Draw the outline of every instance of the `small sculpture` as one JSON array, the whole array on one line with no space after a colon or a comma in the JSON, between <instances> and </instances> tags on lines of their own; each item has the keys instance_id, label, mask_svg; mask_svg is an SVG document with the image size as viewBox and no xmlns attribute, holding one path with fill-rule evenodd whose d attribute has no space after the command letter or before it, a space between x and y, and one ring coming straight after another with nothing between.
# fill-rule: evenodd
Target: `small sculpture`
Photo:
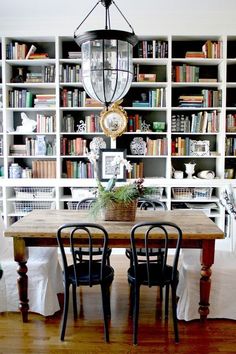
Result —
<instances>
[{"instance_id":1,"label":"small sculpture","mask_svg":"<svg viewBox=\"0 0 236 354\"><path fill-rule=\"evenodd\" d=\"M185 171L187 175L187 178L193 178L193 175L195 171L195 166L197 165L193 162L189 162L191 163L185 163Z\"/></svg>"},{"instance_id":2,"label":"small sculpture","mask_svg":"<svg viewBox=\"0 0 236 354\"><path fill-rule=\"evenodd\" d=\"M34 131L37 125L36 121L31 119L23 112L21 114L22 124L21 126L17 126L16 131L17 132L25 133L29 133Z\"/></svg>"}]
</instances>

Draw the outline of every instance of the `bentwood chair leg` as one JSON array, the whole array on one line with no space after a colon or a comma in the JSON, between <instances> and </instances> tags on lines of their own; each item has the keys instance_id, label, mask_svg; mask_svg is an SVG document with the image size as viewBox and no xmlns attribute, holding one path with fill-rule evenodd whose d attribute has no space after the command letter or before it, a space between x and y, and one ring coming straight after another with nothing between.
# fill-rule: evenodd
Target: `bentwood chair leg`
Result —
<instances>
[{"instance_id":1,"label":"bentwood chair leg","mask_svg":"<svg viewBox=\"0 0 236 354\"><path fill-rule=\"evenodd\" d=\"M165 319L168 319L169 305L169 285L166 285L165 300Z\"/></svg>"},{"instance_id":2,"label":"bentwood chair leg","mask_svg":"<svg viewBox=\"0 0 236 354\"><path fill-rule=\"evenodd\" d=\"M133 298L134 303L133 320L133 344L136 345L138 344L138 326L139 312L140 290L140 286L135 285L133 290L134 294L134 300Z\"/></svg>"},{"instance_id":3,"label":"bentwood chair leg","mask_svg":"<svg viewBox=\"0 0 236 354\"><path fill-rule=\"evenodd\" d=\"M107 286L102 284L101 285L102 301L103 313L104 321L104 325L105 341L108 342L109 342L109 330L108 328L109 322L107 314L107 295L106 297L107 291Z\"/></svg>"},{"instance_id":4,"label":"bentwood chair leg","mask_svg":"<svg viewBox=\"0 0 236 354\"><path fill-rule=\"evenodd\" d=\"M61 330L61 341L64 341L65 332L66 328L68 312L69 300L69 287L67 286L65 286L64 303L63 316Z\"/></svg>"},{"instance_id":5,"label":"bentwood chair leg","mask_svg":"<svg viewBox=\"0 0 236 354\"><path fill-rule=\"evenodd\" d=\"M77 296L76 289L76 285L72 285L72 289L73 303L73 307L74 319L77 319L78 315L77 310Z\"/></svg>"},{"instance_id":6,"label":"bentwood chair leg","mask_svg":"<svg viewBox=\"0 0 236 354\"><path fill-rule=\"evenodd\" d=\"M177 313L176 296L176 287L174 285L171 287L172 297L172 308L173 320L174 328L175 338L175 342L177 343L179 342L178 325Z\"/></svg>"}]
</instances>

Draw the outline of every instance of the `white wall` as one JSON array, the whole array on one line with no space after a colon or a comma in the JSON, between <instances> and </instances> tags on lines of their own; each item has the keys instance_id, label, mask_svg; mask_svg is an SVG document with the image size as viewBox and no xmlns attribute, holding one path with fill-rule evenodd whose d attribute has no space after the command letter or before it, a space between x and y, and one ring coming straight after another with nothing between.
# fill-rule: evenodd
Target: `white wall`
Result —
<instances>
[{"instance_id":1,"label":"white wall","mask_svg":"<svg viewBox=\"0 0 236 354\"><path fill-rule=\"evenodd\" d=\"M236 34L236 24L235 20L236 0L230 0L145 0L115 0L121 10L134 28L137 35L142 34L210 34ZM72 35L74 30L80 23L92 7L96 4L97 0L42 0L38 1L28 0L2 0L0 3L0 36L33 35ZM104 8L99 4L96 11L89 18L81 29L83 31L94 29L103 28L104 18ZM112 11L112 28L118 28L126 30L125 24L120 15L116 11ZM115 9L113 4L111 9Z\"/></svg>"}]
</instances>

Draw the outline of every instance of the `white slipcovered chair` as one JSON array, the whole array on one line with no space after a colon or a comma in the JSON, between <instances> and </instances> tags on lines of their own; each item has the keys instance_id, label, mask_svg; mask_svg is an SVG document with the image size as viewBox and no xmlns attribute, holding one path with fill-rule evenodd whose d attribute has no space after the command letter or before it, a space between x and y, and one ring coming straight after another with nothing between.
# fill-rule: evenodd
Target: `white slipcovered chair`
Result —
<instances>
[{"instance_id":1,"label":"white slipcovered chair","mask_svg":"<svg viewBox=\"0 0 236 354\"><path fill-rule=\"evenodd\" d=\"M211 288L209 303L210 303L208 318L223 318L236 320L236 307L235 303L236 295L236 252L224 251L216 250L214 263L212 267ZM177 290L177 295L179 299L177 307L177 315L178 319L188 321L195 319L199 319L198 307L199 307L200 294L199 290L200 284L200 250L183 250L182 255L182 263L179 272L179 282Z\"/></svg>"},{"instance_id":2,"label":"white slipcovered chair","mask_svg":"<svg viewBox=\"0 0 236 354\"><path fill-rule=\"evenodd\" d=\"M28 271L28 289L29 311L38 313L44 316L54 315L53 314L60 309L57 293L64 293L62 271L58 259L57 248L35 248L31 247L29 250L29 258L27 263ZM12 238L7 238L3 236L4 225L1 216L0 219L0 263L3 270L3 275L0 281L0 312L11 311L18 311L18 303L17 270L18 264L14 261L13 250L13 242Z\"/></svg>"}]
</instances>

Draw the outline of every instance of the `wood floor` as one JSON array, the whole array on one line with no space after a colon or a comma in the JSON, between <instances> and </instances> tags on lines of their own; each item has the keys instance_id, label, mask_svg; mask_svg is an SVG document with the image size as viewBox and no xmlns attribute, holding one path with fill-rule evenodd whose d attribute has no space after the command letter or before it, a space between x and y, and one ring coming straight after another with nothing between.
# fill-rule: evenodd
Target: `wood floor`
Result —
<instances>
[{"instance_id":1,"label":"wood floor","mask_svg":"<svg viewBox=\"0 0 236 354\"><path fill-rule=\"evenodd\" d=\"M84 288L78 292L79 302L78 300L79 319L74 323L71 308L69 313L65 341L61 343L59 336L61 313L47 318L35 314L29 313L29 322L23 324L19 313L0 314L0 353L22 354L31 353L53 353L57 354L64 353L166 353L196 354L236 353L236 321L226 320L208 320L204 325L197 320L190 322L179 321L180 344L175 344L173 338L172 320L166 323L161 317L159 294L156 288L144 288L141 294L141 303L139 327L139 346L132 346L132 322L129 316L129 290L126 275L128 263L123 255L113 255L111 261L115 271L115 279L112 286L111 297L111 305L112 317L110 327L110 343L105 343L103 339L103 324L101 306L100 287Z\"/></svg>"}]
</instances>

